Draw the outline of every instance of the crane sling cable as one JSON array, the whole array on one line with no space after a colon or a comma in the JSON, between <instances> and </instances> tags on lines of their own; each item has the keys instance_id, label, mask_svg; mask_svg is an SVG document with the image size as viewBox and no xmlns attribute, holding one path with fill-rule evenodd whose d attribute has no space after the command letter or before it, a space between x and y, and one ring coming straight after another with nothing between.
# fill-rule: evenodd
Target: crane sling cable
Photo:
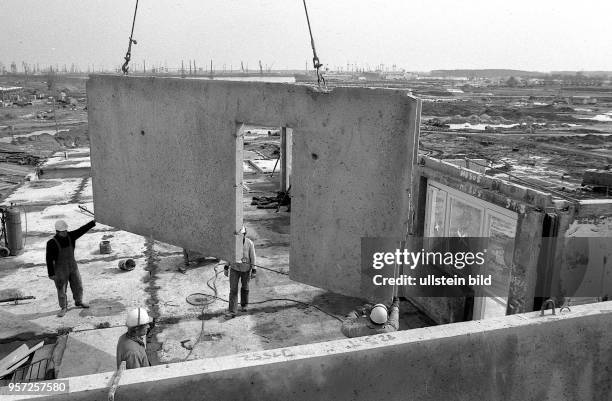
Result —
<instances>
[{"instance_id":1,"label":"crane sling cable","mask_svg":"<svg viewBox=\"0 0 612 401\"><path fill-rule=\"evenodd\" d=\"M326 85L325 80L322 73L321 74L320 68L324 65L321 64L316 52L314 40L312 33L309 17L306 4L306 0L303 0L303 3L306 16L309 33L311 41L311 45L313 52L313 65L316 71L318 85L321 86L321 82L325 87Z\"/></svg>"},{"instance_id":2,"label":"crane sling cable","mask_svg":"<svg viewBox=\"0 0 612 401\"><path fill-rule=\"evenodd\" d=\"M136 0L136 4L135 7L131 32L129 39L128 49L124 58L125 60L121 68L123 72L124 75L127 75L129 69L128 65L130 61L131 57L131 50L132 44L137 44L137 41L133 39L133 35L136 17L138 5L138 0Z\"/></svg>"}]
</instances>

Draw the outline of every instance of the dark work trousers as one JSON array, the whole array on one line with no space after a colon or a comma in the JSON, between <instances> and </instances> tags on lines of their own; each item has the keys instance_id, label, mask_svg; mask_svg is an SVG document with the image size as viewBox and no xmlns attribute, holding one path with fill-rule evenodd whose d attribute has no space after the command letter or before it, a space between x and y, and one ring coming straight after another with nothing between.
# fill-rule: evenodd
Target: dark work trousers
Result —
<instances>
[{"instance_id":1,"label":"dark work trousers","mask_svg":"<svg viewBox=\"0 0 612 401\"><path fill-rule=\"evenodd\" d=\"M241 307L242 305L244 307L248 305L249 284L250 280L251 270L244 272L238 271L230 268L230 273L229 277L230 283L229 308L229 311L233 313L237 313L237 299L238 287L239 279L242 283L240 294Z\"/></svg>"},{"instance_id":2,"label":"dark work trousers","mask_svg":"<svg viewBox=\"0 0 612 401\"><path fill-rule=\"evenodd\" d=\"M56 238L54 238L58 248L58 256L54 266L55 284L57 289L59 304L62 309L67 308L67 287L69 282L75 303L78 305L82 302L83 290L81 279L77 264L74 255L74 247L69 237L69 247L62 248Z\"/></svg>"}]
</instances>

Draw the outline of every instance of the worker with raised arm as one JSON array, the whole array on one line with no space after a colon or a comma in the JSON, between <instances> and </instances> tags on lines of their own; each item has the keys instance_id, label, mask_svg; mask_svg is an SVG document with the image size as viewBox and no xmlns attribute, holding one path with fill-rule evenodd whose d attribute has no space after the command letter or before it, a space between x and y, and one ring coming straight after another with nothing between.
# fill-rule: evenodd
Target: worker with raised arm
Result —
<instances>
[{"instance_id":1,"label":"worker with raised arm","mask_svg":"<svg viewBox=\"0 0 612 401\"><path fill-rule=\"evenodd\" d=\"M231 318L235 317L237 312L238 285L240 280L241 284L240 298L241 308L243 312L247 311L249 291L249 285L251 278L256 278L256 256L253 241L247 237L247 228L243 226L239 232L242 236L242 257L240 262L233 263L224 266L224 275L230 279L229 309L226 317Z\"/></svg>"},{"instance_id":2,"label":"worker with raised arm","mask_svg":"<svg viewBox=\"0 0 612 401\"><path fill-rule=\"evenodd\" d=\"M135 308L128 312L126 320L127 332L120 337L117 344L116 357L117 368L119 369L122 361L126 361L126 369L132 369L151 366L146 351L146 335L149 329L151 321L145 308Z\"/></svg>"},{"instance_id":3,"label":"worker with raised arm","mask_svg":"<svg viewBox=\"0 0 612 401\"><path fill-rule=\"evenodd\" d=\"M350 338L392 332L399 330L399 298L395 296L392 303L389 307L383 304L375 304L377 305L365 304L364 306L353 311L348 315L342 325L341 330L344 335Z\"/></svg>"},{"instance_id":4,"label":"worker with raised arm","mask_svg":"<svg viewBox=\"0 0 612 401\"><path fill-rule=\"evenodd\" d=\"M89 305L83 302L83 287L77 263L74 256L75 241L96 225L95 219L73 231L68 231L68 226L66 222L62 220L58 220L55 224L56 235L46 243L46 261L49 278L54 281L57 291L60 311L56 316L63 317L67 312L67 287L69 283L75 303L78 308L89 308Z\"/></svg>"}]
</instances>

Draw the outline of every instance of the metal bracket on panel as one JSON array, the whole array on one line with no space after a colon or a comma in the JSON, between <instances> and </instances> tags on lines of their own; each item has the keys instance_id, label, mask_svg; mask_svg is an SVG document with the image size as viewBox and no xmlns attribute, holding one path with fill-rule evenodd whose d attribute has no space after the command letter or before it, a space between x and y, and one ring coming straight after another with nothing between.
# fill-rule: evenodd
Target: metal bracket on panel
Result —
<instances>
[{"instance_id":1,"label":"metal bracket on panel","mask_svg":"<svg viewBox=\"0 0 612 401\"><path fill-rule=\"evenodd\" d=\"M553 299L549 298L547 300L543 302L541 309L540 317L545 315L545 310L548 304L552 304L552 315L556 315L555 304Z\"/></svg>"}]
</instances>

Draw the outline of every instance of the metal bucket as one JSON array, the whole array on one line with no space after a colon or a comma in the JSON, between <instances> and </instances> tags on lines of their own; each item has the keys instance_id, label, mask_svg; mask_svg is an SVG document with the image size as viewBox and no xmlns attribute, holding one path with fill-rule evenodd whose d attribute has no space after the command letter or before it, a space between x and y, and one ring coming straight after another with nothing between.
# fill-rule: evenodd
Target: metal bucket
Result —
<instances>
[{"instance_id":1,"label":"metal bucket","mask_svg":"<svg viewBox=\"0 0 612 401\"><path fill-rule=\"evenodd\" d=\"M104 240L99 243L100 254L110 254L112 250L111 248L110 241L106 240Z\"/></svg>"},{"instance_id":2,"label":"metal bucket","mask_svg":"<svg viewBox=\"0 0 612 401\"><path fill-rule=\"evenodd\" d=\"M122 270L126 271L130 271L134 269L136 265L134 260L132 259L126 259L124 260L120 260L118 264L118 267Z\"/></svg>"}]
</instances>

